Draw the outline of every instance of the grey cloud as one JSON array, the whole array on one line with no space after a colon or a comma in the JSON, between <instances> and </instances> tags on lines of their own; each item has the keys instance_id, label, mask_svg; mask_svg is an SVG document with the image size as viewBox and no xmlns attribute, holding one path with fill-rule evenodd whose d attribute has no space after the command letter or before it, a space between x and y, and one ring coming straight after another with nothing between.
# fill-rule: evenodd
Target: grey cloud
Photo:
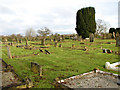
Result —
<instances>
[{"instance_id":1,"label":"grey cloud","mask_svg":"<svg viewBox=\"0 0 120 90\"><path fill-rule=\"evenodd\" d=\"M4 6L0 6L0 14L15 14L15 12L9 8Z\"/></svg>"}]
</instances>

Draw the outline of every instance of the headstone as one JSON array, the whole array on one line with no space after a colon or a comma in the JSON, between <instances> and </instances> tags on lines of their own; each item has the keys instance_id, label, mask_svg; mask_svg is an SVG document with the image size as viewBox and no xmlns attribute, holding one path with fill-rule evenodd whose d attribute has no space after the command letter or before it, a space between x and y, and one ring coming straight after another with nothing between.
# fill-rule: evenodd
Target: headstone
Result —
<instances>
[{"instance_id":1,"label":"headstone","mask_svg":"<svg viewBox=\"0 0 120 90\"><path fill-rule=\"evenodd\" d=\"M51 53L47 50L45 50L46 53L44 54L49 54Z\"/></svg>"},{"instance_id":2,"label":"headstone","mask_svg":"<svg viewBox=\"0 0 120 90\"><path fill-rule=\"evenodd\" d=\"M19 43L22 43L22 40L19 40Z\"/></svg>"},{"instance_id":3,"label":"headstone","mask_svg":"<svg viewBox=\"0 0 120 90\"><path fill-rule=\"evenodd\" d=\"M40 75L41 77L42 75L42 65L41 67L38 63L32 62L31 63L31 71L35 73Z\"/></svg>"},{"instance_id":4,"label":"headstone","mask_svg":"<svg viewBox=\"0 0 120 90\"><path fill-rule=\"evenodd\" d=\"M7 65L7 70L8 72L12 72L13 70L13 65L12 67L9 63L9 65Z\"/></svg>"},{"instance_id":5,"label":"headstone","mask_svg":"<svg viewBox=\"0 0 120 90\"><path fill-rule=\"evenodd\" d=\"M59 44L59 47L62 47L62 44Z\"/></svg>"},{"instance_id":6,"label":"headstone","mask_svg":"<svg viewBox=\"0 0 120 90\"><path fill-rule=\"evenodd\" d=\"M63 41L65 39L64 35L61 35Z\"/></svg>"},{"instance_id":7,"label":"headstone","mask_svg":"<svg viewBox=\"0 0 120 90\"><path fill-rule=\"evenodd\" d=\"M107 53L112 53L112 51L108 49L107 48Z\"/></svg>"},{"instance_id":8,"label":"headstone","mask_svg":"<svg viewBox=\"0 0 120 90\"><path fill-rule=\"evenodd\" d=\"M94 34L92 33L91 32L89 36L90 42L94 42Z\"/></svg>"},{"instance_id":9,"label":"headstone","mask_svg":"<svg viewBox=\"0 0 120 90\"><path fill-rule=\"evenodd\" d=\"M13 46L13 42L11 42L11 46Z\"/></svg>"},{"instance_id":10,"label":"headstone","mask_svg":"<svg viewBox=\"0 0 120 90\"><path fill-rule=\"evenodd\" d=\"M55 42L56 41L54 37L53 41Z\"/></svg>"},{"instance_id":11,"label":"headstone","mask_svg":"<svg viewBox=\"0 0 120 90\"><path fill-rule=\"evenodd\" d=\"M57 47L57 42L55 42L55 47Z\"/></svg>"},{"instance_id":12,"label":"headstone","mask_svg":"<svg viewBox=\"0 0 120 90\"><path fill-rule=\"evenodd\" d=\"M8 57L11 59L12 59L11 52L9 46L7 46Z\"/></svg>"},{"instance_id":13,"label":"headstone","mask_svg":"<svg viewBox=\"0 0 120 90\"><path fill-rule=\"evenodd\" d=\"M120 36L119 35L118 31L116 34L116 37Z\"/></svg>"},{"instance_id":14,"label":"headstone","mask_svg":"<svg viewBox=\"0 0 120 90\"><path fill-rule=\"evenodd\" d=\"M113 32L113 37L115 40L116 35L115 37L115 32Z\"/></svg>"},{"instance_id":15,"label":"headstone","mask_svg":"<svg viewBox=\"0 0 120 90\"><path fill-rule=\"evenodd\" d=\"M42 52L43 54L43 50L39 49L41 53Z\"/></svg>"},{"instance_id":16,"label":"headstone","mask_svg":"<svg viewBox=\"0 0 120 90\"><path fill-rule=\"evenodd\" d=\"M72 48L75 48L75 44L72 44Z\"/></svg>"},{"instance_id":17,"label":"headstone","mask_svg":"<svg viewBox=\"0 0 120 90\"><path fill-rule=\"evenodd\" d=\"M26 87L28 88L32 88L33 87L33 83L31 79L29 78L27 78L26 81Z\"/></svg>"},{"instance_id":18,"label":"headstone","mask_svg":"<svg viewBox=\"0 0 120 90\"><path fill-rule=\"evenodd\" d=\"M28 40L26 40L26 46L28 46Z\"/></svg>"},{"instance_id":19,"label":"headstone","mask_svg":"<svg viewBox=\"0 0 120 90\"><path fill-rule=\"evenodd\" d=\"M82 36L79 36L78 34L78 41L81 41L82 40Z\"/></svg>"},{"instance_id":20,"label":"headstone","mask_svg":"<svg viewBox=\"0 0 120 90\"><path fill-rule=\"evenodd\" d=\"M45 38L43 38L41 42L41 43L44 47L45 43Z\"/></svg>"},{"instance_id":21,"label":"headstone","mask_svg":"<svg viewBox=\"0 0 120 90\"><path fill-rule=\"evenodd\" d=\"M6 43L7 45L7 41L8 41L6 37L4 40L5 45Z\"/></svg>"},{"instance_id":22,"label":"headstone","mask_svg":"<svg viewBox=\"0 0 120 90\"><path fill-rule=\"evenodd\" d=\"M120 36L117 36L116 39L116 47L120 47Z\"/></svg>"}]
</instances>

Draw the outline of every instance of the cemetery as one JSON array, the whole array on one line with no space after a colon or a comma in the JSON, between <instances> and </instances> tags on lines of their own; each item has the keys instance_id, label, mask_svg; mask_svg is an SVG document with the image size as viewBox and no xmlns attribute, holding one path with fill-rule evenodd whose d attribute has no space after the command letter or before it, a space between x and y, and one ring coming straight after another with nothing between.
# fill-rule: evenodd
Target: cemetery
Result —
<instances>
[{"instance_id":1,"label":"cemetery","mask_svg":"<svg viewBox=\"0 0 120 90\"><path fill-rule=\"evenodd\" d=\"M113 88L109 86L111 86L112 84L114 88L119 85L117 83L117 79L118 71L114 69L108 68L105 66L109 66L113 63L119 62L119 47L115 44L118 42L114 39L102 39L94 38L94 41L90 42L92 41L88 39L83 39L82 41L70 39L65 39L64 41L58 42L51 41L49 45L49 49L48 46L49 40L46 40L46 45L38 44L32 44L35 43L40 43L40 41L28 41L27 46L26 45L26 41L21 41L23 42L19 43L19 47L16 46L18 46L16 42L13 42L14 45L12 47L9 43L11 42L3 43L1 44L2 50L2 58L7 64L6 68L7 67L12 66L13 69L14 67L14 72L21 78L22 78L24 82L20 82L20 83L17 87L17 82L16 84L16 88L66 88L89 88L89 87L94 88L107 88L105 87ZM101 83L97 83L101 85L96 86L94 83L93 87L91 85L90 80L97 82L100 78L97 77L101 77L101 81L111 84L107 84L108 86L102 85ZM107 78L105 77L110 78L114 82L111 82L106 79L106 80L102 79L103 78ZM12 72L11 69L7 69L10 70L6 72ZM90 78L87 82L85 78ZM119 64L116 64L115 68L120 68L116 66ZM84 74L89 72L93 72L89 74ZM33 49L25 49L31 47ZM93 70L97 67L97 71ZM72 78L72 79L69 80L68 78ZM80 78L82 78L83 76L84 80ZM105 72L106 73L108 74L106 76ZM80 85L78 84L76 83L80 83ZM5 66L4 63L3 66ZM75 79L73 79L74 76ZM106 63L109 62L108 64ZM93 79L96 78L95 80ZM86 84L89 83L88 85ZM11 87L14 88L15 88L15 87Z\"/></svg>"},{"instance_id":2,"label":"cemetery","mask_svg":"<svg viewBox=\"0 0 120 90\"><path fill-rule=\"evenodd\" d=\"M37 30L37 34L34 35L35 31L30 28L30 29L25 31L25 36L20 34L15 35L15 34L3 36L0 36L0 56L1 54L0 61L1 59L0 66L0 71L3 75L0 75L0 79L2 79L2 85L0 85L0 89L8 89L12 90L17 89L27 89L32 88L30 89L51 88L63 88L71 89L78 88L120 88L120 61L119 63L120 55L120 28L109 28L109 32L106 32L108 27L107 28L106 23L104 23L100 26L98 26L100 22L95 21L95 8L93 7L85 7L87 8L82 8L76 12L76 26L74 29L76 30L76 34L61 34L57 33L53 34L49 28L45 27Z\"/></svg>"}]
</instances>

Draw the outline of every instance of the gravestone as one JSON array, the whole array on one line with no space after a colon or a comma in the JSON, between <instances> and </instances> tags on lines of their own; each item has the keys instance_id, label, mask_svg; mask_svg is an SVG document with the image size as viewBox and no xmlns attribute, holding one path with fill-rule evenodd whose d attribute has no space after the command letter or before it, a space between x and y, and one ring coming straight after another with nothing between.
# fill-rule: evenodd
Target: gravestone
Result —
<instances>
[{"instance_id":1,"label":"gravestone","mask_svg":"<svg viewBox=\"0 0 120 90\"><path fill-rule=\"evenodd\" d=\"M120 36L117 36L116 39L116 47L120 47Z\"/></svg>"},{"instance_id":2,"label":"gravestone","mask_svg":"<svg viewBox=\"0 0 120 90\"><path fill-rule=\"evenodd\" d=\"M41 43L44 47L45 43L45 39L44 37L41 41Z\"/></svg>"},{"instance_id":3,"label":"gravestone","mask_svg":"<svg viewBox=\"0 0 120 90\"><path fill-rule=\"evenodd\" d=\"M28 40L26 40L26 46L28 46Z\"/></svg>"},{"instance_id":4,"label":"gravestone","mask_svg":"<svg viewBox=\"0 0 120 90\"><path fill-rule=\"evenodd\" d=\"M54 37L53 41L55 42L56 41Z\"/></svg>"},{"instance_id":5,"label":"gravestone","mask_svg":"<svg viewBox=\"0 0 120 90\"><path fill-rule=\"evenodd\" d=\"M8 45L6 44L8 44L7 41L8 41L6 37L4 40L4 44Z\"/></svg>"},{"instance_id":6,"label":"gravestone","mask_svg":"<svg viewBox=\"0 0 120 90\"><path fill-rule=\"evenodd\" d=\"M119 35L118 31L116 34L116 37L120 36Z\"/></svg>"},{"instance_id":7,"label":"gravestone","mask_svg":"<svg viewBox=\"0 0 120 90\"><path fill-rule=\"evenodd\" d=\"M32 62L31 63L31 71L35 73L40 75L41 77L42 75L42 65L41 67L38 63Z\"/></svg>"},{"instance_id":8,"label":"gravestone","mask_svg":"<svg viewBox=\"0 0 120 90\"><path fill-rule=\"evenodd\" d=\"M91 32L89 36L90 42L94 42L94 34L92 33Z\"/></svg>"},{"instance_id":9,"label":"gravestone","mask_svg":"<svg viewBox=\"0 0 120 90\"><path fill-rule=\"evenodd\" d=\"M115 37L115 32L113 32L113 37L115 40L116 35Z\"/></svg>"},{"instance_id":10,"label":"gravestone","mask_svg":"<svg viewBox=\"0 0 120 90\"><path fill-rule=\"evenodd\" d=\"M75 44L72 44L72 48L75 48Z\"/></svg>"},{"instance_id":11,"label":"gravestone","mask_svg":"<svg viewBox=\"0 0 120 90\"><path fill-rule=\"evenodd\" d=\"M55 42L55 47L57 47L57 42Z\"/></svg>"},{"instance_id":12,"label":"gravestone","mask_svg":"<svg viewBox=\"0 0 120 90\"><path fill-rule=\"evenodd\" d=\"M47 50L45 50L45 54L49 54L51 53Z\"/></svg>"},{"instance_id":13,"label":"gravestone","mask_svg":"<svg viewBox=\"0 0 120 90\"><path fill-rule=\"evenodd\" d=\"M26 87L28 88L32 88L33 87L33 83L31 79L29 78L27 78L26 81Z\"/></svg>"},{"instance_id":14,"label":"gravestone","mask_svg":"<svg viewBox=\"0 0 120 90\"><path fill-rule=\"evenodd\" d=\"M59 47L62 47L62 44L59 44Z\"/></svg>"},{"instance_id":15,"label":"gravestone","mask_svg":"<svg viewBox=\"0 0 120 90\"><path fill-rule=\"evenodd\" d=\"M10 45L13 46L13 42L12 41Z\"/></svg>"},{"instance_id":16,"label":"gravestone","mask_svg":"<svg viewBox=\"0 0 120 90\"><path fill-rule=\"evenodd\" d=\"M64 35L61 35L63 42L65 38Z\"/></svg>"},{"instance_id":17,"label":"gravestone","mask_svg":"<svg viewBox=\"0 0 120 90\"><path fill-rule=\"evenodd\" d=\"M11 52L9 46L7 46L8 57L11 59L12 59Z\"/></svg>"},{"instance_id":18,"label":"gravestone","mask_svg":"<svg viewBox=\"0 0 120 90\"><path fill-rule=\"evenodd\" d=\"M7 70L8 72L12 72L13 70L13 65L12 67L9 63L9 65L7 65Z\"/></svg>"},{"instance_id":19,"label":"gravestone","mask_svg":"<svg viewBox=\"0 0 120 90\"><path fill-rule=\"evenodd\" d=\"M19 40L19 43L22 43L22 40Z\"/></svg>"},{"instance_id":20,"label":"gravestone","mask_svg":"<svg viewBox=\"0 0 120 90\"><path fill-rule=\"evenodd\" d=\"M77 35L79 36L77 36L78 38L77 37L78 41L81 41L82 40L82 36Z\"/></svg>"},{"instance_id":21,"label":"gravestone","mask_svg":"<svg viewBox=\"0 0 120 90\"><path fill-rule=\"evenodd\" d=\"M42 49L38 49L41 50L39 51L43 53L43 50Z\"/></svg>"}]
</instances>

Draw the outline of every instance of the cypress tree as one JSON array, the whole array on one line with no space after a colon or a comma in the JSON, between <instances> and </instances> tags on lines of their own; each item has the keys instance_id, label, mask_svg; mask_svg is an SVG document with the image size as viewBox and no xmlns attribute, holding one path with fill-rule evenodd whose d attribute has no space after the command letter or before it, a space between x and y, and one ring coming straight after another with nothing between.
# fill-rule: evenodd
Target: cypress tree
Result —
<instances>
[{"instance_id":1,"label":"cypress tree","mask_svg":"<svg viewBox=\"0 0 120 90\"><path fill-rule=\"evenodd\" d=\"M120 35L120 28L116 28L116 34L118 32Z\"/></svg>"},{"instance_id":2,"label":"cypress tree","mask_svg":"<svg viewBox=\"0 0 120 90\"><path fill-rule=\"evenodd\" d=\"M83 8L77 11L76 18L76 28L75 28L77 33L78 33L79 36L83 36L81 37L83 38L89 37L89 34L92 33L94 34L96 29L95 15L95 11L94 7L85 7L87 8Z\"/></svg>"},{"instance_id":3,"label":"cypress tree","mask_svg":"<svg viewBox=\"0 0 120 90\"><path fill-rule=\"evenodd\" d=\"M112 38L114 38L113 33L113 31L116 35L116 29L114 28L110 28L109 30L109 34L110 32L112 34Z\"/></svg>"}]
</instances>

